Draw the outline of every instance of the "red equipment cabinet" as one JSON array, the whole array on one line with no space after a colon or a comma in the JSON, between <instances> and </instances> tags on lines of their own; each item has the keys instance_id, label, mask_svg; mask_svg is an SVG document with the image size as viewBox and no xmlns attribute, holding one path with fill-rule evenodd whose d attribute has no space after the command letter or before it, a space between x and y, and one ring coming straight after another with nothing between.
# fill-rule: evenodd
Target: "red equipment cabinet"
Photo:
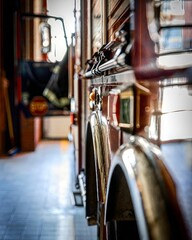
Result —
<instances>
[{"instance_id":1,"label":"red equipment cabinet","mask_svg":"<svg viewBox=\"0 0 192 240\"><path fill-rule=\"evenodd\" d=\"M79 89L77 103L80 107L76 109L78 126L78 145L74 145L76 150L81 150L77 160L78 164L77 175L83 167L85 175L85 182L80 178L79 183L84 195L86 191L85 203L87 220L90 225L94 224L98 225L98 239L191 239L191 231L192 219L190 203L192 199L190 188L192 184L191 159L192 134L191 130L192 112L192 99L191 95L192 73L191 34L192 22L191 14L192 6L191 1L155 1L151 0L123 1L89 1L83 0L79 10L81 23L76 32L77 43L75 47L79 54L78 59L75 63L75 80Z\"/></svg>"}]
</instances>

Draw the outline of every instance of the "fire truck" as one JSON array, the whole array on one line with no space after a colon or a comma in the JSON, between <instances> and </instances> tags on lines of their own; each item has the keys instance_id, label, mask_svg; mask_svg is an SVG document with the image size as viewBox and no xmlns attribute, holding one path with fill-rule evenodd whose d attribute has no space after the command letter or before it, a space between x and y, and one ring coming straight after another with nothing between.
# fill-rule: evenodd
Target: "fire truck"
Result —
<instances>
[{"instance_id":1,"label":"fire truck","mask_svg":"<svg viewBox=\"0 0 192 240\"><path fill-rule=\"evenodd\" d=\"M78 176L78 185L81 190L85 208L85 213L88 225L97 225L97 231L98 239L118 240L123 239L192 239L192 130L191 126L192 120L192 2L180 0L106 0L80 0L76 0L74 13L76 25L70 53L70 78L71 118L72 122L71 129L75 151L76 169Z\"/></svg>"},{"instance_id":2,"label":"fire truck","mask_svg":"<svg viewBox=\"0 0 192 240\"><path fill-rule=\"evenodd\" d=\"M18 91L20 107L27 117L31 117L48 115L62 115L69 105L68 94L68 44L65 29L64 21L62 18L55 16L50 16L46 14L36 14L28 12L19 12L17 18L18 25L17 26L17 40L19 52L19 60L21 88Z\"/></svg>"}]
</instances>

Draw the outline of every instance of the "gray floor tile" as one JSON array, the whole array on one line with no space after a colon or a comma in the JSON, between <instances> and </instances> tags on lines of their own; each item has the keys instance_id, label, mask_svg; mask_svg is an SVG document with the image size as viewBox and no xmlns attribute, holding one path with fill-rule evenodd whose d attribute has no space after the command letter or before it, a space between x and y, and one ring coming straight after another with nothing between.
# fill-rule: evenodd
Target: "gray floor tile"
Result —
<instances>
[{"instance_id":1,"label":"gray floor tile","mask_svg":"<svg viewBox=\"0 0 192 240\"><path fill-rule=\"evenodd\" d=\"M34 152L22 154L18 154L7 159L0 159L0 235L0 240L66 240L96 240L96 228L87 226L84 214L85 211L83 207L76 207L72 204L71 195L75 185L75 175L74 171L75 167L74 162L72 145L66 141L42 141ZM65 143L65 148L62 147Z\"/></svg>"}]
</instances>

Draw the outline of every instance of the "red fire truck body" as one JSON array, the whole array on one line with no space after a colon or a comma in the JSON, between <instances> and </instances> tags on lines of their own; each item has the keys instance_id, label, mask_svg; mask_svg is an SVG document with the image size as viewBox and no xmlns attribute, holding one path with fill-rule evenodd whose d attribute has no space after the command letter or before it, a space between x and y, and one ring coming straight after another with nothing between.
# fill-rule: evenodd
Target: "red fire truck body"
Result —
<instances>
[{"instance_id":1,"label":"red fire truck body","mask_svg":"<svg viewBox=\"0 0 192 240\"><path fill-rule=\"evenodd\" d=\"M85 197L86 216L89 225L98 224L98 239L192 239L192 193L192 131L191 127L192 115L192 1L158 1L152 0L120 1L84 1L76 2L75 15L77 23L75 37L74 72L72 98L72 112L73 120L72 131L76 155L77 169L79 176L79 184ZM81 169L84 169L85 183L83 179Z\"/></svg>"}]
</instances>

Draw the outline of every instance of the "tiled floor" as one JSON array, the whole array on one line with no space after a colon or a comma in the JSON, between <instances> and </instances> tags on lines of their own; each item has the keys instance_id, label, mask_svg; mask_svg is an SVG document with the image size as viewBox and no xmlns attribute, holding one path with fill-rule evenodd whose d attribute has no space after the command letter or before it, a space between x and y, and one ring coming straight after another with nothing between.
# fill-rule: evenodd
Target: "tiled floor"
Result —
<instances>
[{"instance_id":1,"label":"tiled floor","mask_svg":"<svg viewBox=\"0 0 192 240\"><path fill-rule=\"evenodd\" d=\"M74 162L72 145L66 141L42 141L38 146L35 152L20 154L4 159L0 158L0 240L76 240L96 240L96 227L88 227L85 219L83 207L77 207L72 204L71 194L75 187L75 183Z\"/></svg>"}]
</instances>

